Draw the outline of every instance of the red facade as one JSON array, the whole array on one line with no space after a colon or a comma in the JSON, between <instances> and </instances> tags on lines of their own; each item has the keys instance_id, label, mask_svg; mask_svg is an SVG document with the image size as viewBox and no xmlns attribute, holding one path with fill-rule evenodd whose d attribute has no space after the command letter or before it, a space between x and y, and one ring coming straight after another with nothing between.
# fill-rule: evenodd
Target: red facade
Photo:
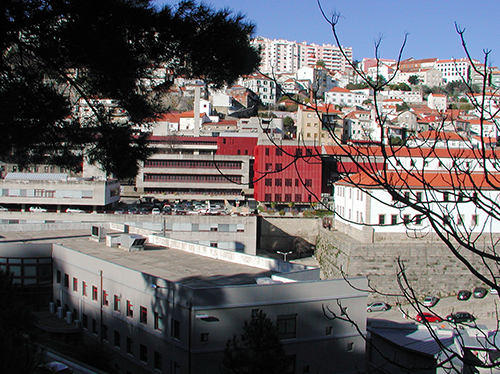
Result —
<instances>
[{"instance_id":1,"label":"red facade","mask_svg":"<svg viewBox=\"0 0 500 374\"><path fill-rule=\"evenodd\" d=\"M256 137L246 137L226 136L222 133L217 139L217 155L244 155L253 156L255 147L256 147L258 138Z\"/></svg>"},{"instance_id":2,"label":"red facade","mask_svg":"<svg viewBox=\"0 0 500 374\"><path fill-rule=\"evenodd\" d=\"M321 199L322 177L322 162L319 156L321 152L320 147L308 146L291 146L257 145L255 152L254 175L254 199L261 202L294 203L306 203L317 202Z\"/></svg>"}]
</instances>

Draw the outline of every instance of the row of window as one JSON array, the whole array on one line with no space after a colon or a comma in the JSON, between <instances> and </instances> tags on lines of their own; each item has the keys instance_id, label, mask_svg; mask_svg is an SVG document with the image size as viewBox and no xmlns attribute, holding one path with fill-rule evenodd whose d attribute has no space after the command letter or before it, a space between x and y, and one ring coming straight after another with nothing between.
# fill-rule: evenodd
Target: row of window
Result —
<instances>
[{"instance_id":1,"label":"row of window","mask_svg":"<svg viewBox=\"0 0 500 374\"><path fill-rule=\"evenodd\" d=\"M241 183L242 176L220 175L183 175L161 174L144 174L144 181L147 182L189 182L212 183Z\"/></svg>"},{"instance_id":2,"label":"row of window","mask_svg":"<svg viewBox=\"0 0 500 374\"><path fill-rule=\"evenodd\" d=\"M241 169L242 162L238 161L201 161L179 160L146 160L144 167L178 168L211 169Z\"/></svg>"},{"instance_id":3,"label":"row of window","mask_svg":"<svg viewBox=\"0 0 500 374\"><path fill-rule=\"evenodd\" d=\"M402 216L404 225L412 224L415 225L422 225L424 219L424 215L414 215L412 218L410 214L406 214ZM466 219L464 214L457 214L455 224L459 226L466 226ZM479 214L470 214L470 226L473 227L477 226L479 222ZM389 216L391 217L390 225L397 225L399 222L399 215L393 214ZM386 219L386 214L379 214L379 225L385 225L389 224ZM454 219L450 216L443 216L443 223L452 224Z\"/></svg>"},{"instance_id":4,"label":"row of window","mask_svg":"<svg viewBox=\"0 0 500 374\"><path fill-rule=\"evenodd\" d=\"M302 194L295 194L294 196L295 198L296 199L292 200L292 194L285 194L283 195L278 193L274 195L274 200L273 198L273 194L266 193L265 195L264 193L264 201L267 202L298 202L298 203L302 202L306 202L302 198ZM312 200L312 195L308 194L307 202L311 202Z\"/></svg>"},{"instance_id":5,"label":"row of window","mask_svg":"<svg viewBox=\"0 0 500 374\"><path fill-rule=\"evenodd\" d=\"M271 187L273 185L272 181L274 180L271 178L265 178L264 183L265 186ZM290 178L286 178L285 177L284 182L285 187L292 187L292 179ZM277 178L274 181L275 186L280 187L283 185L283 179ZM304 186L307 187L312 187L312 179L305 179L304 182ZM299 179L295 179L295 187L300 187L298 186L302 183Z\"/></svg>"},{"instance_id":6,"label":"row of window","mask_svg":"<svg viewBox=\"0 0 500 374\"><path fill-rule=\"evenodd\" d=\"M26 197L49 198L74 198L91 199L93 196L93 190L59 190L31 189L25 189L11 188L9 189L1 189L1 196L20 197Z\"/></svg>"}]
</instances>

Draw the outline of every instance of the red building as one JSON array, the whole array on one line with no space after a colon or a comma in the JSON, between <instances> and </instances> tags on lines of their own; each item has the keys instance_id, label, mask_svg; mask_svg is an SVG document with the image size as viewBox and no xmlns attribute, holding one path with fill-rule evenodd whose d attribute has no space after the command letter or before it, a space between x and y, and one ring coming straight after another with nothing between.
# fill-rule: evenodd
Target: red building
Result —
<instances>
[{"instance_id":1,"label":"red building","mask_svg":"<svg viewBox=\"0 0 500 374\"><path fill-rule=\"evenodd\" d=\"M310 145L298 145L296 141L281 141L276 145L268 140L258 143L255 151L254 174L254 199L261 202L270 202L285 203L292 202L297 204L321 201L322 183L322 168L321 147Z\"/></svg>"},{"instance_id":2,"label":"red building","mask_svg":"<svg viewBox=\"0 0 500 374\"><path fill-rule=\"evenodd\" d=\"M236 133L221 133L217 139L217 155L243 155L254 156L254 150L257 144L258 138L258 134Z\"/></svg>"}]
</instances>

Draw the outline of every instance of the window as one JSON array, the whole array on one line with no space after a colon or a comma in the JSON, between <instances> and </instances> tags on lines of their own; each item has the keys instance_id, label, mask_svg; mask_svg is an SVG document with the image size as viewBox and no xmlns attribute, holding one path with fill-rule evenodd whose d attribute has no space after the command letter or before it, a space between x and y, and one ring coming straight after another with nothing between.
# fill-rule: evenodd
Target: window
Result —
<instances>
[{"instance_id":1,"label":"window","mask_svg":"<svg viewBox=\"0 0 500 374\"><path fill-rule=\"evenodd\" d=\"M172 318L171 321L171 337L177 340L181 339L180 338L180 321Z\"/></svg>"},{"instance_id":2,"label":"window","mask_svg":"<svg viewBox=\"0 0 500 374\"><path fill-rule=\"evenodd\" d=\"M118 348L120 348L121 344L121 336L119 331L115 330L114 333L114 346Z\"/></svg>"},{"instance_id":3,"label":"window","mask_svg":"<svg viewBox=\"0 0 500 374\"><path fill-rule=\"evenodd\" d=\"M312 179L305 179L305 184L304 182L305 187L312 187Z\"/></svg>"},{"instance_id":4,"label":"window","mask_svg":"<svg viewBox=\"0 0 500 374\"><path fill-rule=\"evenodd\" d=\"M415 225L422 225L423 217L423 215L415 215L414 219L415 223Z\"/></svg>"},{"instance_id":5,"label":"window","mask_svg":"<svg viewBox=\"0 0 500 374\"><path fill-rule=\"evenodd\" d=\"M102 336L103 340L108 340L108 329L107 325L103 324L102 327Z\"/></svg>"},{"instance_id":6,"label":"window","mask_svg":"<svg viewBox=\"0 0 500 374\"><path fill-rule=\"evenodd\" d=\"M162 318L159 314L158 312L154 312L154 329L160 331L164 330L163 329L163 325Z\"/></svg>"},{"instance_id":7,"label":"window","mask_svg":"<svg viewBox=\"0 0 500 374\"><path fill-rule=\"evenodd\" d=\"M65 288L69 288L69 276L68 274L64 274L64 286Z\"/></svg>"},{"instance_id":8,"label":"window","mask_svg":"<svg viewBox=\"0 0 500 374\"><path fill-rule=\"evenodd\" d=\"M77 292L78 288L78 282L77 278L73 278L73 291L76 292Z\"/></svg>"},{"instance_id":9,"label":"window","mask_svg":"<svg viewBox=\"0 0 500 374\"><path fill-rule=\"evenodd\" d=\"M302 202L301 194L296 194L295 197L295 202Z\"/></svg>"},{"instance_id":10,"label":"window","mask_svg":"<svg viewBox=\"0 0 500 374\"><path fill-rule=\"evenodd\" d=\"M114 295L114 311L120 311L120 296L116 295Z\"/></svg>"},{"instance_id":11,"label":"window","mask_svg":"<svg viewBox=\"0 0 500 374\"><path fill-rule=\"evenodd\" d=\"M411 221L410 216L411 215L404 215L403 217L403 221L405 225L411 224L410 223Z\"/></svg>"},{"instance_id":12,"label":"window","mask_svg":"<svg viewBox=\"0 0 500 374\"><path fill-rule=\"evenodd\" d=\"M423 201L422 200L422 192L417 192L416 195L416 200L419 202Z\"/></svg>"},{"instance_id":13,"label":"window","mask_svg":"<svg viewBox=\"0 0 500 374\"><path fill-rule=\"evenodd\" d=\"M268 156L269 156L269 148L265 148L265 155Z\"/></svg>"},{"instance_id":14,"label":"window","mask_svg":"<svg viewBox=\"0 0 500 374\"><path fill-rule=\"evenodd\" d=\"M272 179L270 178L266 178L265 181L265 186L272 186Z\"/></svg>"},{"instance_id":15,"label":"window","mask_svg":"<svg viewBox=\"0 0 500 374\"><path fill-rule=\"evenodd\" d=\"M88 318L87 314L82 314L82 326L84 329L88 329Z\"/></svg>"},{"instance_id":16,"label":"window","mask_svg":"<svg viewBox=\"0 0 500 374\"><path fill-rule=\"evenodd\" d=\"M327 326L325 330L325 335L331 335L332 333L333 327L331 326Z\"/></svg>"},{"instance_id":17,"label":"window","mask_svg":"<svg viewBox=\"0 0 500 374\"><path fill-rule=\"evenodd\" d=\"M209 333L201 333L200 340L202 342L208 342L209 340Z\"/></svg>"},{"instance_id":18,"label":"window","mask_svg":"<svg viewBox=\"0 0 500 374\"><path fill-rule=\"evenodd\" d=\"M391 224L393 225L397 225L398 219L398 215L394 214L392 215L391 216Z\"/></svg>"},{"instance_id":19,"label":"window","mask_svg":"<svg viewBox=\"0 0 500 374\"><path fill-rule=\"evenodd\" d=\"M272 171L272 163L266 163L265 166L265 171Z\"/></svg>"},{"instance_id":20,"label":"window","mask_svg":"<svg viewBox=\"0 0 500 374\"><path fill-rule=\"evenodd\" d=\"M297 314L290 314L288 315L279 315L277 318L277 326L278 332L280 339L287 339L296 337L296 320Z\"/></svg>"},{"instance_id":21,"label":"window","mask_svg":"<svg viewBox=\"0 0 500 374\"><path fill-rule=\"evenodd\" d=\"M87 296L87 286L86 282L82 281L82 294L83 296Z\"/></svg>"},{"instance_id":22,"label":"window","mask_svg":"<svg viewBox=\"0 0 500 374\"><path fill-rule=\"evenodd\" d=\"M449 194L448 192L444 192L443 195L443 200L444 202L448 202L449 200Z\"/></svg>"},{"instance_id":23,"label":"window","mask_svg":"<svg viewBox=\"0 0 500 374\"><path fill-rule=\"evenodd\" d=\"M347 351L349 352L353 351L354 345L354 343L352 342L348 342L347 345Z\"/></svg>"},{"instance_id":24,"label":"window","mask_svg":"<svg viewBox=\"0 0 500 374\"><path fill-rule=\"evenodd\" d=\"M92 320L92 333L96 335L98 334L97 321L94 317Z\"/></svg>"},{"instance_id":25,"label":"window","mask_svg":"<svg viewBox=\"0 0 500 374\"><path fill-rule=\"evenodd\" d=\"M292 179L288 178L289 179L285 179L285 186L290 187L292 186Z\"/></svg>"},{"instance_id":26,"label":"window","mask_svg":"<svg viewBox=\"0 0 500 374\"><path fill-rule=\"evenodd\" d=\"M463 214L458 214L457 217L457 225L463 226L464 225L464 221L465 219Z\"/></svg>"},{"instance_id":27,"label":"window","mask_svg":"<svg viewBox=\"0 0 500 374\"><path fill-rule=\"evenodd\" d=\"M140 323L147 324L147 308L142 306L140 306Z\"/></svg>"},{"instance_id":28,"label":"window","mask_svg":"<svg viewBox=\"0 0 500 374\"><path fill-rule=\"evenodd\" d=\"M61 282L61 271L59 270L57 270L56 275L56 283L60 284Z\"/></svg>"},{"instance_id":29,"label":"window","mask_svg":"<svg viewBox=\"0 0 500 374\"><path fill-rule=\"evenodd\" d=\"M277 186L281 187L282 185L282 179L275 179L275 186Z\"/></svg>"},{"instance_id":30,"label":"window","mask_svg":"<svg viewBox=\"0 0 500 374\"><path fill-rule=\"evenodd\" d=\"M126 316L132 318L133 318L133 307L132 303L128 300L127 299L127 303Z\"/></svg>"},{"instance_id":31,"label":"window","mask_svg":"<svg viewBox=\"0 0 500 374\"><path fill-rule=\"evenodd\" d=\"M281 202L282 200L281 194L275 194L275 201L277 202Z\"/></svg>"},{"instance_id":32,"label":"window","mask_svg":"<svg viewBox=\"0 0 500 374\"><path fill-rule=\"evenodd\" d=\"M140 361L147 363L147 347L145 345L141 344L140 345Z\"/></svg>"},{"instance_id":33,"label":"window","mask_svg":"<svg viewBox=\"0 0 500 374\"><path fill-rule=\"evenodd\" d=\"M282 169L282 164L280 163L276 163L275 166L275 170L277 171L281 171Z\"/></svg>"},{"instance_id":34,"label":"window","mask_svg":"<svg viewBox=\"0 0 500 374\"><path fill-rule=\"evenodd\" d=\"M97 287L93 286L92 287L92 299L93 301L97 301L98 299L98 294Z\"/></svg>"},{"instance_id":35,"label":"window","mask_svg":"<svg viewBox=\"0 0 500 374\"><path fill-rule=\"evenodd\" d=\"M103 296L102 294L103 304L104 306L108 306L109 304L108 295L106 291L104 289L103 291Z\"/></svg>"},{"instance_id":36,"label":"window","mask_svg":"<svg viewBox=\"0 0 500 374\"><path fill-rule=\"evenodd\" d=\"M162 369L162 357L161 353L154 351L154 369L161 371Z\"/></svg>"},{"instance_id":37,"label":"window","mask_svg":"<svg viewBox=\"0 0 500 374\"><path fill-rule=\"evenodd\" d=\"M127 337L126 342L126 350L127 354L133 355L133 340L129 337Z\"/></svg>"},{"instance_id":38,"label":"window","mask_svg":"<svg viewBox=\"0 0 500 374\"><path fill-rule=\"evenodd\" d=\"M384 225L385 223L385 214L379 214L379 225Z\"/></svg>"},{"instance_id":39,"label":"window","mask_svg":"<svg viewBox=\"0 0 500 374\"><path fill-rule=\"evenodd\" d=\"M277 147L275 150L276 157L277 156L282 156L282 149Z\"/></svg>"},{"instance_id":40,"label":"window","mask_svg":"<svg viewBox=\"0 0 500 374\"><path fill-rule=\"evenodd\" d=\"M295 187L298 187L299 185L299 179L295 179Z\"/></svg>"},{"instance_id":41,"label":"window","mask_svg":"<svg viewBox=\"0 0 500 374\"><path fill-rule=\"evenodd\" d=\"M464 193L460 192L458 195L458 202L463 202L465 198L465 197Z\"/></svg>"},{"instance_id":42,"label":"window","mask_svg":"<svg viewBox=\"0 0 500 374\"><path fill-rule=\"evenodd\" d=\"M479 219L478 215L477 214L473 214L471 217L471 226L475 227L476 226L478 225Z\"/></svg>"}]
</instances>

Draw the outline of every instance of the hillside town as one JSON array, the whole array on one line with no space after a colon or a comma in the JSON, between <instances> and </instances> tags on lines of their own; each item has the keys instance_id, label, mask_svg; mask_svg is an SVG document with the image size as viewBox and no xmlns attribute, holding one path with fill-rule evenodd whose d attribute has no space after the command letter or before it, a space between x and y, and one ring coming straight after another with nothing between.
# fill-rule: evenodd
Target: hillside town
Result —
<instances>
[{"instance_id":1,"label":"hillside town","mask_svg":"<svg viewBox=\"0 0 500 374\"><path fill-rule=\"evenodd\" d=\"M500 234L500 223L493 207L500 197L498 136L500 71L472 59L364 59L354 62L352 48L256 37L250 43L262 51L259 71L239 77L234 84L216 88L200 78L174 77L166 99L170 110L134 128L134 137L146 139L153 152L140 164L135 178L120 178L82 158L78 171L47 163L25 165L0 159L0 269L11 273L26 301L40 314L39 328L66 342L85 338L112 352L115 373L219 373L231 339L264 312L275 324L286 353L285 373L399 373L404 368L418 373L473 372L498 372L498 318L494 299L500 284L492 285L469 269L478 269L498 280L495 244ZM116 124L131 118L114 97L78 97L69 116L85 124L102 108ZM154 66L158 83L170 77L168 67ZM459 251L462 247L484 255L478 259ZM455 300L458 292L470 292L463 302ZM449 254L450 243L458 243L456 254ZM460 307L475 308L462 315ZM325 365L325 356L337 366ZM474 357L474 366L462 357Z\"/></svg>"}]
</instances>

